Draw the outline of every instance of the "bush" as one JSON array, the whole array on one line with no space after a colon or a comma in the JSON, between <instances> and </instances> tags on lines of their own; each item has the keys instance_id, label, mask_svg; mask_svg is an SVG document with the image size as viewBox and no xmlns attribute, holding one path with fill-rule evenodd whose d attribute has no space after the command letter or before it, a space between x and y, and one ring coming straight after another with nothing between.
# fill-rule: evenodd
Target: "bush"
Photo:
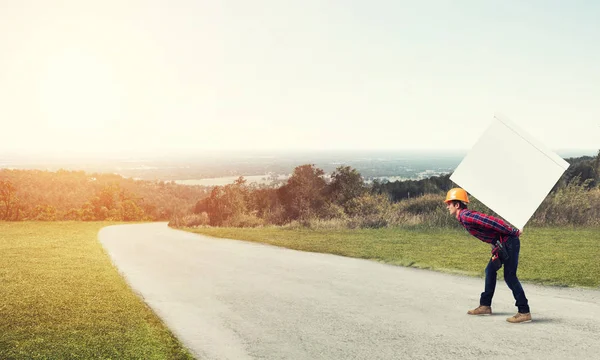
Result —
<instances>
[{"instance_id":1,"label":"bush","mask_svg":"<svg viewBox=\"0 0 600 360\"><path fill-rule=\"evenodd\" d=\"M207 212L203 212L199 214L190 214L181 216L177 216L172 219L171 220L168 225L174 227L192 227L205 226L209 224L209 218Z\"/></svg>"},{"instance_id":2,"label":"bush","mask_svg":"<svg viewBox=\"0 0 600 360\"><path fill-rule=\"evenodd\" d=\"M266 211L264 217L264 221L268 224L278 225L282 225L286 223L287 218L286 211L283 205L277 205L271 210Z\"/></svg>"},{"instance_id":3,"label":"bush","mask_svg":"<svg viewBox=\"0 0 600 360\"><path fill-rule=\"evenodd\" d=\"M258 217L254 214L249 214L239 213L232 216L223 222L222 227L257 227L262 226L265 224L264 220Z\"/></svg>"},{"instance_id":4,"label":"bush","mask_svg":"<svg viewBox=\"0 0 600 360\"><path fill-rule=\"evenodd\" d=\"M448 212L443 201L445 197L441 194L426 194L420 197L403 200L398 203L401 218L400 225L409 226L441 227L445 228L457 226L457 221Z\"/></svg>"},{"instance_id":5,"label":"bush","mask_svg":"<svg viewBox=\"0 0 600 360\"><path fill-rule=\"evenodd\" d=\"M328 220L334 219L339 220L344 220L348 218L342 206L332 203L326 203L321 210L320 217L321 219Z\"/></svg>"},{"instance_id":6,"label":"bush","mask_svg":"<svg viewBox=\"0 0 600 360\"><path fill-rule=\"evenodd\" d=\"M404 200L399 202L401 211L404 211L410 214L416 215L420 215L424 214L426 215L430 214L434 212L440 208L445 208L445 204L443 202L444 198L440 195L430 194L426 194L420 197Z\"/></svg>"},{"instance_id":7,"label":"bush","mask_svg":"<svg viewBox=\"0 0 600 360\"><path fill-rule=\"evenodd\" d=\"M383 195L369 194L365 194L365 195L349 200L346 207L347 214L352 217L363 217L382 214L391 211L393 207L387 196Z\"/></svg>"},{"instance_id":8,"label":"bush","mask_svg":"<svg viewBox=\"0 0 600 360\"><path fill-rule=\"evenodd\" d=\"M350 217L347 225L351 228L379 228L400 224L400 216L398 204L392 204L387 195L366 194L347 202L346 208Z\"/></svg>"},{"instance_id":9,"label":"bush","mask_svg":"<svg viewBox=\"0 0 600 360\"><path fill-rule=\"evenodd\" d=\"M66 220L79 220L81 219L82 211L81 209L72 208L66 212L63 219Z\"/></svg>"},{"instance_id":10,"label":"bush","mask_svg":"<svg viewBox=\"0 0 600 360\"><path fill-rule=\"evenodd\" d=\"M56 215L56 210L53 206L49 205L38 205L35 207L34 214L34 220L43 221L55 221L57 216Z\"/></svg>"},{"instance_id":11,"label":"bush","mask_svg":"<svg viewBox=\"0 0 600 360\"><path fill-rule=\"evenodd\" d=\"M582 181L577 177L569 182L565 187L559 189L554 193L547 196L530 220L531 224L546 226L562 226L567 225L592 226L600 224L600 188L597 187L591 190L587 190L590 180Z\"/></svg>"}]
</instances>

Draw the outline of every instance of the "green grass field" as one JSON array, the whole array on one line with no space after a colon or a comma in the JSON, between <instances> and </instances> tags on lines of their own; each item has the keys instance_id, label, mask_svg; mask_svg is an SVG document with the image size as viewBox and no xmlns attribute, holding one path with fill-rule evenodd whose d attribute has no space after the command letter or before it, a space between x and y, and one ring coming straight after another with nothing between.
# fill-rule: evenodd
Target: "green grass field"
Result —
<instances>
[{"instance_id":1,"label":"green grass field","mask_svg":"<svg viewBox=\"0 0 600 360\"><path fill-rule=\"evenodd\" d=\"M133 293L113 265L97 239L99 229L111 223L57 222L20 222L12 223L0 222L0 252L2 259L0 266L0 359L189 359L193 358L144 302Z\"/></svg>"},{"instance_id":2,"label":"green grass field","mask_svg":"<svg viewBox=\"0 0 600 360\"><path fill-rule=\"evenodd\" d=\"M490 256L490 246L476 239L463 230L417 229L395 228L351 230L302 230L273 227L257 228L205 228L185 229L185 230L217 237L244 240L265 243L298 250L333 254L373 260L387 263L483 277L485 267ZM521 248L518 273L520 280L547 285L590 287L600 287L600 228L526 228L521 238Z\"/></svg>"}]
</instances>

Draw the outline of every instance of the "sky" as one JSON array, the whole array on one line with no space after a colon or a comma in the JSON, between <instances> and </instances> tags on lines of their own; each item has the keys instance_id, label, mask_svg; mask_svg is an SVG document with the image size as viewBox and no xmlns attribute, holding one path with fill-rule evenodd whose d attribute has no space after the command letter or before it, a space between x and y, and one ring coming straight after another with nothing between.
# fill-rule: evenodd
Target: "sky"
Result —
<instances>
[{"instance_id":1,"label":"sky","mask_svg":"<svg viewBox=\"0 0 600 360\"><path fill-rule=\"evenodd\" d=\"M106 154L111 153L190 153L227 150L335 150L470 149L489 126L495 114L502 114L550 149L600 149L600 27L600 1L432 1L243 0L115 1L0 1L0 153Z\"/></svg>"}]
</instances>

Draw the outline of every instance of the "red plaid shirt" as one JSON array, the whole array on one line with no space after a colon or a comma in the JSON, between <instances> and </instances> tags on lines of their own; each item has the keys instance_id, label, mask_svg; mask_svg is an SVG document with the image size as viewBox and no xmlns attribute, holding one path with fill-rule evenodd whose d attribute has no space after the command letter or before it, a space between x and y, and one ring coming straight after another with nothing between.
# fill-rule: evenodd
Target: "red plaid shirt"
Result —
<instances>
[{"instance_id":1,"label":"red plaid shirt","mask_svg":"<svg viewBox=\"0 0 600 360\"><path fill-rule=\"evenodd\" d=\"M487 243L492 243L499 239L503 243L505 242L508 236L518 236L519 230L514 228L502 220L476 211L466 209L460 211L458 218L459 222L463 225L468 232L480 240Z\"/></svg>"}]
</instances>

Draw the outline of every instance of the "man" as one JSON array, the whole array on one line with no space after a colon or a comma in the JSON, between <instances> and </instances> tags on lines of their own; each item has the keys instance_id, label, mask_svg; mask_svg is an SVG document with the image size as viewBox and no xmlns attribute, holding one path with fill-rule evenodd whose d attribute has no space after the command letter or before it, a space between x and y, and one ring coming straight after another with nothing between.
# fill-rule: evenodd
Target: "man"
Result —
<instances>
[{"instance_id":1,"label":"man","mask_svg":"<svg viewBox=\"0 0 600 360\"><path fill-rule=\"evenodd\" d=\"M454 188L448 191L445 202L450 214L454 216L469 233L482 241L492 245L492 256L485 270L485 288L480 298L480 306L468 311L468 315L492 315L491 303L495 291L498 269L504 264L504 278L507 285L512 291L518 310L517 314L507 319L508 322L514 323L531 322L531 316L527 298L517 276L518 259L520 248L520 242L519 237L522 231L512 227L502 220L467 208L469 201L466 191L460 188Z\"/></svg>"}]
</instances>

